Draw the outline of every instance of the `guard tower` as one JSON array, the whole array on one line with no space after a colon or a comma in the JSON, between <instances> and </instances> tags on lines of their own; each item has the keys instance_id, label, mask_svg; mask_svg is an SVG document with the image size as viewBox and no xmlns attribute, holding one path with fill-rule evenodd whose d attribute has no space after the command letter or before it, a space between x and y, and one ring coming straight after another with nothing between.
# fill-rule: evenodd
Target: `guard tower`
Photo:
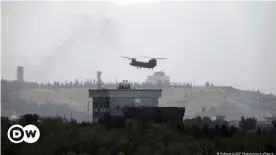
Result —
<instances>
[{"instance_id":1,"label":"guard tower","mask_svg":"<svg viewBox=\"0 0 276 155\"><path fill-rule=\"evenodd\" d=\"M128 83L127 85L125 80L124 83L120 83L120 84L117 89L90 89L89 92L89 98L92 98L93 105L92 109L93 115L93 121L96 121L106 115L115 116L124 116L124 113L122 112L122 108L129 107L133 107L137 105L138 101L141 106L146 107L158 107L158 99L161 97L162 91L161 89L132 89Z\"/></svg>"},{"instance_id":2,"label":"guard tower","mask_svg":"<svg viewBox=\"0 0 276 155\"><path fill-rule=\"evenodd\" d=\"M17 72L16 77L17 75L17 81L22 82L24 81L24 67L22 66L18 66L17 68Z\"/></svg>"}]
</instances>

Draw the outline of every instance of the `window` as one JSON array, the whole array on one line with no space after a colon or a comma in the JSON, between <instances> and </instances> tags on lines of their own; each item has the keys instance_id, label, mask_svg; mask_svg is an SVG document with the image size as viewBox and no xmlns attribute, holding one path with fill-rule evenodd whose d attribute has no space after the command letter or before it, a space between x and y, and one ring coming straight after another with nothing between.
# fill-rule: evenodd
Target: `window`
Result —
<instances>
[{"instance_id":1,"label":"window","mask_svg":"<svg viewBox=\"0 0 276 155\"><path fill-rule=\"evenodd\" d=\"M96 102L93 102L93 108L98 108L98 102L94 101Z\"/></svg>"}]
</instances>

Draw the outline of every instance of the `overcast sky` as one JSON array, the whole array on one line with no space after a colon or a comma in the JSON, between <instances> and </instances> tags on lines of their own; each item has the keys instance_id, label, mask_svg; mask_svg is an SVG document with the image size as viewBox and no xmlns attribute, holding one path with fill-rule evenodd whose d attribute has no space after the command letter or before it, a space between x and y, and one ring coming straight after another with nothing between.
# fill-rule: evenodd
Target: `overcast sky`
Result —
<instances>
[{"instance_id":1,"label":"overcast sky","mask_svg":"<svg viewBox=\"0 0 276 155\"><path fill-rule=\"evenodd\" d=\"M101 70L104 81L126 80L144 81L148 75L153 74L152 70L144 69L138 70L134 67L129 66L129 60L120 58L120 55L134 57L138 55L153 57L167 57L167 60L159 60L156 69L162 70L171 77L171 81L180 82L193 81L197 84L203 84L206 80L218 85L230 85L243 89L253 89L258 88L262 91L276 93L276 9L276 2L175 2L128 5L130 1L116 1L119 3L73 2L2 2L1 10L2 32L2 45L1 70L2 78L11 80L15 79L16 66L21 65L25 67L25 80L43 82L56 80L61 81L79 79L95 78L97 70Z\"/></svg>"}]
</instances>

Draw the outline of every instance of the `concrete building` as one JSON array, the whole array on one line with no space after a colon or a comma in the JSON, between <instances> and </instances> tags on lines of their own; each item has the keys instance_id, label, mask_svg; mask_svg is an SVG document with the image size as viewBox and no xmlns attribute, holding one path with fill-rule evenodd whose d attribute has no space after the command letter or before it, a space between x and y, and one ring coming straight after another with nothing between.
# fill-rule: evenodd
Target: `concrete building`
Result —
<instances>
[{"instance_id":1,"label":"concrete building","mask_svg":"<svg viewBox=\"0 0 276 155\"><path fill-rule=\"evenodd\" d=\"M161 96L162 89L99 89L91 90L90 88L89 93L89 98L92 98L92 103L93 121L97 121L97 120L105 115L118 116L123 116L122 108L127 107L133 107L137 106L137 103L142 104L143 107L158 107L158 100Z\"/></svg>"},{"instance_id":2,"label":"concrete building","mask_svg":"<svg viewBox=\"0 0 276 155\"><path fill-rule=\"evenodd\" d=\"M152 76L148 76L147 81L148 82L153 84L157 84L160 83L164 85L169 84L170 80L170 77L165 75L165 73L163 71L159 70L157 70Z\"/></svg>"},{"instance_id":3,"label":"concrete building","mask_svg":"<svg viewBox=\"0 0 276 155\"><path fill-rule=\"evenodd\" d=\"M126 107L128 108L123 108L124 117L132 119L143 120L147 121L148 120L153 120L159 122L169 122L173 124L182 124L183 122L183 118L185 114L185 108L183 107L143 107L139 108L133 107Z\"/></svg>"}]
</instances>

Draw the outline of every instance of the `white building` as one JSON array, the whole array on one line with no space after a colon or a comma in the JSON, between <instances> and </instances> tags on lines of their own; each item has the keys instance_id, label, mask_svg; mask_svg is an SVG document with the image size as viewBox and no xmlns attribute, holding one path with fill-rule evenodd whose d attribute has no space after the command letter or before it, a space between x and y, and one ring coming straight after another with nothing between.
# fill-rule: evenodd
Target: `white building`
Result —
<instances>
[{"instance_id":1,"label":"white building","mask_svg":"<svg viewBox=\"0 0 276 155\"><path fill-rule=\"evenodd\" d=\"M162 91L161 89L97 89L93 90L89 90L89 98L92 98L92 104L93 120L97 120L105 115L118 115L122 116L123 115L122 110L122 108L136 106L137 102L137 100L139 100L139 104L142 104L144 108L145 107L158 107L158 99L161 97Z\"/></svg>"},{"instance_id":2,"label":"white building","mask_svg":"<svg viewBox=\"0 0 276 155\"><path fill-rule=\"evenodd\" d=\"M170 78L169 76L166 76L164 72L160 70L157 70L152 76L148 76L147 81L147 82L151 83L156 84L160 83L164 85L169 84Z\"/></svg>"}]
</instances>

